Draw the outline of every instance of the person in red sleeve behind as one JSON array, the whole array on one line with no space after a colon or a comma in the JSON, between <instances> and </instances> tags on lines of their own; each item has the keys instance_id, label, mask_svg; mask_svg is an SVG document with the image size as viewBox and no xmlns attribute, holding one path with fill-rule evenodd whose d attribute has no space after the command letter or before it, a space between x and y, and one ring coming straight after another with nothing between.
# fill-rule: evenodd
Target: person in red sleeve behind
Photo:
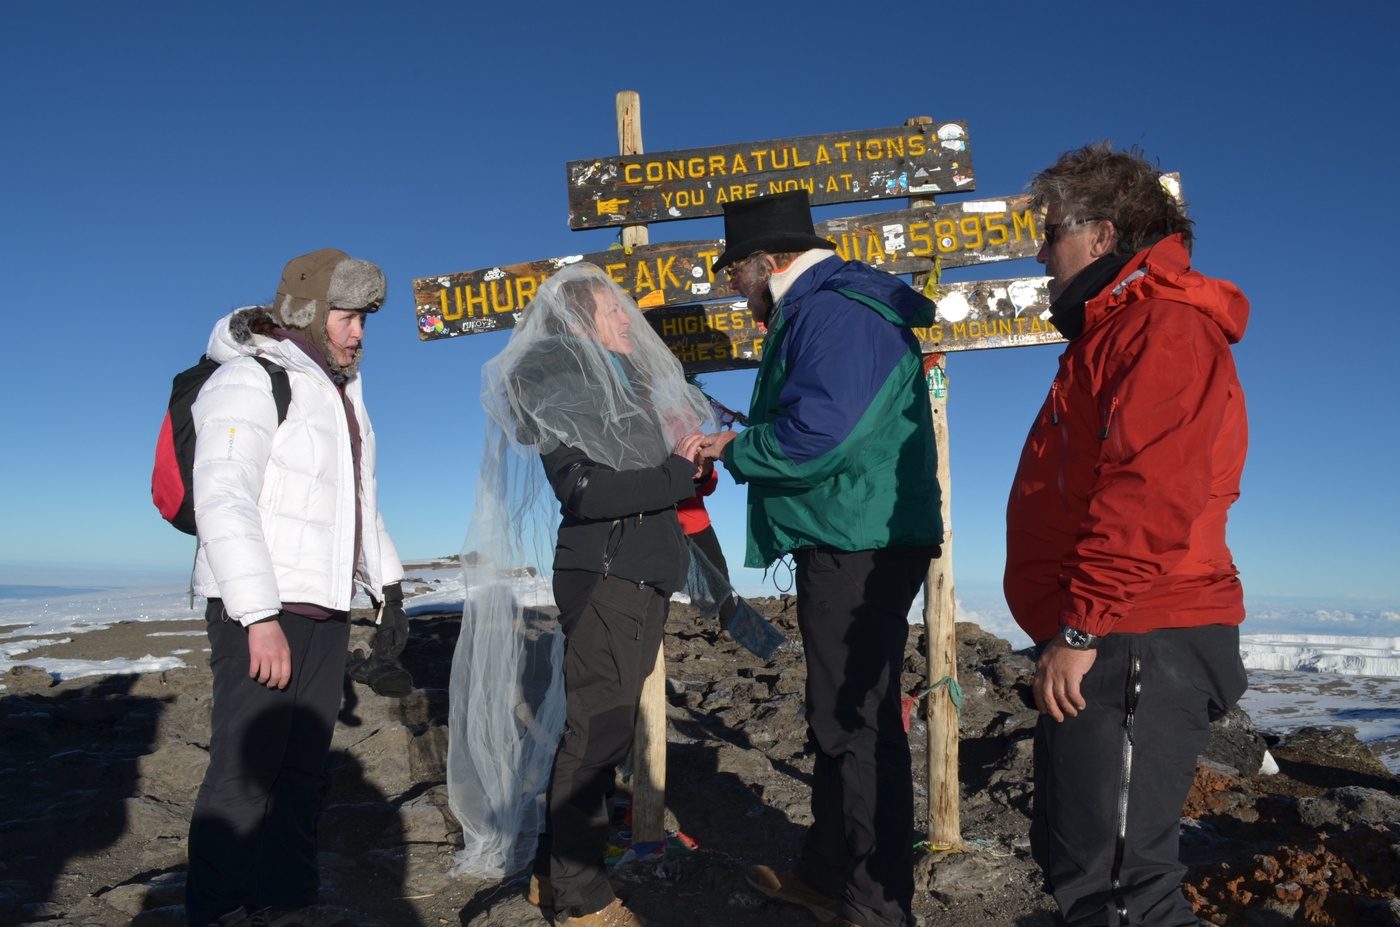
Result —
<instances>
[{"instance_id":1,"label":"person in red sleeve behind","mask_svg":"<svg viewBox=\"0 0 1400 927\"><path fill-rule=\"evenodd\" d=\"M1162 185L1158 170L1136 151L1116 152L1105 142L1067 153L1032 180L1033 201L1046 209L1041 262L1047 266L1054 324L1071 341L1025 444L1008 501L1005 592L1012 614L1039 647L1033 691L1041 714L1035 738L1032 851L1068 924L1196 925L1198 921L1178 887L1185 870L1178 858L1179 819L1211 721L1234 705L1247 686L1238 646L1238 626L1245 616L1241 585L1225 537L1227 511L1238 495L1247 446L1246 406L1230 348L1244 335L1250 304L1234 285L1191 270L1192 223Z\"/></svg>"},{"instance_id":2,"label":"person in red sleeve behind","mask_svg":"<svg viewBox=\"0 0 1400 927\"><path fill-rule=\"evenodd\" d=\"M684 532L709 561L728 579L727 563L705 506L703 499L714 492L718 478L712 461L705 461L705 472L698 481L698 486L695 496L677 505L677 514ZM722 602L718 616L722 632L727 630L730 619L736 607L736 602L732 596Z\"/></svg>"}]
</instances>

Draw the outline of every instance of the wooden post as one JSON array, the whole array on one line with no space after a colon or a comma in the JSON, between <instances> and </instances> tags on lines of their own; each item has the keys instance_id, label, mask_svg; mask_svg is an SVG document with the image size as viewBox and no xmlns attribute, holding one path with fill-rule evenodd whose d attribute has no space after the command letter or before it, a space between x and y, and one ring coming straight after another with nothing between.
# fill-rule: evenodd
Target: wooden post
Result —
<instances>
[{"instance_id":1,"label":"wooden post","mask_svg":"<svg viewBox=\"0 0 1400 927\"><path fill-rule=\"evenodd\" d=\"M620 155L643 154L639 93L632 91L621 91L616 96L616 114L619 150ZM646 224L622 226L622 245L626 248L649 244L649 233Z\"/></svg>"},{"instance_id":2,"label":"wooden post","mask_svg":"<svg viewBox=\"0 0 1400 927\"><path fill-rule=\"evenodd\" d=\"M643 684L632 748L632 830L635 843L665 840L666 728L665 674L664 647L658 649L655 666ZM621 155L643 154L639 93L623 90L616 95L616 111L619 151ZM648 244L648 227L643 224L622 227L622 242L625 248Z\"/></svg>"},{"instance_id":3,"label":"wooden post","mask_svg":"<svg viewBox=\"0 0 1400 927\"><path fill-rule=\"evenodd\" d=\"M946 355L936 354L926 366L937 453L937 477L942 495L941 513L944 529L941 557L931 562L925 586L926 684L932 685L946 678L956 681L955 599L953 586L949 437L946 415L947 403ZM935 848L960 846L959 729L958 713L945 684L926 696L928 785L928 843ZM910 209L934 205L933 198L910 197ZM905 122L909 126L932 124L931 117L915 117ZM927 282L927 274L914 275L914 288L922 290Z\"/></svg>"}]
</instances>

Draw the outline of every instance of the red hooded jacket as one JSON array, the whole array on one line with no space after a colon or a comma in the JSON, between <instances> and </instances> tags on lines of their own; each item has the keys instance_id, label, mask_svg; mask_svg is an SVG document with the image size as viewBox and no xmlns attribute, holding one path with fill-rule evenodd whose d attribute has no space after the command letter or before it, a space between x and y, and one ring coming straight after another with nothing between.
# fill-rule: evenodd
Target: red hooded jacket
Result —
<instances>
[{"instance_id":1,"label":"red hooded jacket","mask_svg":"<svg viewBox=\"0 0 1400 927\"><path fill-rule=\"evenodd\" d=\"M1233 284L1193 272L1180 235L1174 235L1134 257L1107 288L1086 303L1084 332L1064 350L1056 378L1024 446L1008 503L1005 595L1016 622L1039 644L1066 625L1097 635L1212 624L1237 625L1245 618L1242 589L1225 537L1227 510L1237 497L1248 444L1245 403L1230 347L1241 339L1248 321L1249 302Z\"/></svg>"}]
</instances>

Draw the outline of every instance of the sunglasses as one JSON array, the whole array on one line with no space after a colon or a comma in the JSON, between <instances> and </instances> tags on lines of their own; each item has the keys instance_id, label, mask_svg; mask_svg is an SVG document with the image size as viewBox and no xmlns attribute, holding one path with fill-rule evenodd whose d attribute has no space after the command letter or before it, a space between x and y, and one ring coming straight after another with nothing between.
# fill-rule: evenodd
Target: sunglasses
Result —
<instances>
[{"instance_id":1,"label":"sunglasses","mask_svg":"<svg viewBox=\"0 0 1400 927\"><path fill-rule=\"evenodd\" d=\"M1049 246L1053 245L1061 228L1072 228L1076 226L1101 221L1108 221L1106 217L1096 217L1087 219L1048 224L1043 225L1044 245Z\"/></svg>"}]
</instances>

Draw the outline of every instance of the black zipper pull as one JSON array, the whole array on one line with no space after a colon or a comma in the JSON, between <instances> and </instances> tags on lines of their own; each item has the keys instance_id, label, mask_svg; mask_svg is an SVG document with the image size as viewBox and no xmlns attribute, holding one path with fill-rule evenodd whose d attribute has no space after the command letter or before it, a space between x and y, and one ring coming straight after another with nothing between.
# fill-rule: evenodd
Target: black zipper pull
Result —
<instances>
[{"instance_id":1,"label":"black zipper pull","mask_svg":"<svg viewBox=\"0 0 1400 927\"><path fill-rule=\"evenodd\" d=\"M1101 435L1101 440L1105 440L1109 437L1112 419L1118 403L1118 398L1114 396L1109 407L1104 416L1104 426Z\"/></svg>"},{"instance_id":2,"label":"black zipper pull","mask_svg":"<svg viewBox=\"0 0 1400 927\"><path fill-rule=\"evenodd\" d=\"M1129 745L1133 743L1134 723L1135 713L1141 692L1140 668L1141 660L1139 655L1134 654L1130 658L1129 672L1126 691L1126 703L1125 730Z\"/></svg>"}]
</instances>

